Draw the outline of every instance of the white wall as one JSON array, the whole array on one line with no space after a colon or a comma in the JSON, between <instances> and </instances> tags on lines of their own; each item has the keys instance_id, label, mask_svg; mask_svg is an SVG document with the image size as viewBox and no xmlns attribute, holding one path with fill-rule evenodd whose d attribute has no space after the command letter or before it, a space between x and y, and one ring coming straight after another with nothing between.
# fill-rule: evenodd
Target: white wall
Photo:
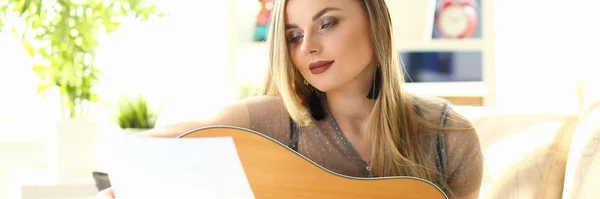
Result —
<instances>
[{"instance_id":1,"label":"white wall","mask_svg":"<svg viewBox=\"0 0 600 199\"><path fill-rule=\"evenodd\" d=\"M599 4L595 1L579 0L575 1L556 3L543 0L526 1L514 0L495 1L495 62L497 106L503 109L573 112L577 111L578 103L576 88L576 80L582 74L588 73L600 66L596 56L598 45L598 29L593 19L598 19L592 14Z\"/></svg>"},{"instance_id":2,"label":"white wall","mask_svg":"<svg viewBox=\"0 0 600 199\"><path fill-rule=\"evenodd\" d=\"M232 97L229 75L230 70L227 27L227 1L221 1L212 2L210 7L205 2L171 1L161 3L166 11L172 13L170 17L143 24L137 23L127 24L117 33L108 37L99 51L98 66L111 76L111 81L102 88L106 95L111 95L116 91L143 91L152 97L156 103L166 105L163 114L163 122L170 122L181 120L197 119L202 117L229 102Z\"/></svg>"}]
</instances>

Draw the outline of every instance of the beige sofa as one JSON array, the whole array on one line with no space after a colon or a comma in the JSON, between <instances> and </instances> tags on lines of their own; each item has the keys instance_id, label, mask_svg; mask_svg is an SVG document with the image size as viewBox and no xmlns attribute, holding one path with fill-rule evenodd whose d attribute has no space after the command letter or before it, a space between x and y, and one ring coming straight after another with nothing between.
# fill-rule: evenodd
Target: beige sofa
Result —
<instances>
[{"instance_id":1,"label":"beige sofa","mask_svg":"<svg viewBox=\"0 0 600 199\"><path fill-rule=\"evenodd\" d=\"M485 161L484 175L481 187L480 198L499 198L503 199L522 198L542 198L546 199L563 198L600 198L600 102L599 102L584 109L581 114L518 113L512 112L505 112L488 108L457 106L456 109L472 120L478 130L482 147L484 151Z\"/></svg>"}]
</instances>

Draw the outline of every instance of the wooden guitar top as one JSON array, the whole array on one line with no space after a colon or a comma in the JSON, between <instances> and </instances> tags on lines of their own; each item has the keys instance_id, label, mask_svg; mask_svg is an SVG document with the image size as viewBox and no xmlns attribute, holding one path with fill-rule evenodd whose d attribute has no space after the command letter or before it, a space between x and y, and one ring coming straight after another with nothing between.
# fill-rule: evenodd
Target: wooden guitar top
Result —
<instances>
[{"instance_id":1,"label":"wooden guitar top","mask_svg":"<svg viewBox=\"0 0 600 199\"><path fill-rule=\"evenodd\" d=\"M393 198L420 199L424 198L431 199L446 199L446 195L434 183L418 178L405 176L397 177L363 178L352 177L338 174L326 169L272 138L251 130L227 126L212 126L194 130L183 134L178 138L228 137L232 137L245 172L256 199L296 199L303 198L320 199L339 199L357 198L366 199L371 198L382 199Z\"/></svg>"}]
</instances>

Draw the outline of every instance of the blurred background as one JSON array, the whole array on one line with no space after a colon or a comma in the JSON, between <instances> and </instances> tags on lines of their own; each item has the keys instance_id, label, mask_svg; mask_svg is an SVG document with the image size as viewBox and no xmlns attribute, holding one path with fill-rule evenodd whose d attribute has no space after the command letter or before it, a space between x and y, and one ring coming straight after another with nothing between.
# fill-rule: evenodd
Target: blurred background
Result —
<instances>
[{"instance_id":1,"label":"blurred background","mask_svg":"<svg viewBox=\"0 0 600 199\"><path fill-rule=\"evenodd\" d=\"M92 198L101 184L91 173L104 171L103 152L112 140L118 137L176 122L206 118L228 104L256 94L262 85L268 58L268 50L264 40L268 29L266 25L274 0L185 1L172 0L0 0L0 198ZM518 115L535 114L542 118L557 115L579 117L588 105L600 98L599 82L595 71L600 65L597 55L600 31L594 24L595 11L600 5L597 1L583 0L555 2L540 0L467 0L463 1L421 0L385 0L392 15L397 54L402 59L408 88L411 92L444 98L467 110L491 110ZM556 146L557 132L547 138L546 147ZM481 112L464 112L475 119ZM558 137L571 144L571 138ZM493 179L495 174L490 171L488 178Z\"/></svg>"}]
</instances>

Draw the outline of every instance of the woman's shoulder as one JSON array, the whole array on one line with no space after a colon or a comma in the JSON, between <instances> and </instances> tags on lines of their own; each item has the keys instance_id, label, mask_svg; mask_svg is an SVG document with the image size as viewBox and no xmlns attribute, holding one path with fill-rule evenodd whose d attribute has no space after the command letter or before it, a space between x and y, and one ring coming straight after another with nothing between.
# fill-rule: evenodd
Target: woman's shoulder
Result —
<instances>
[{"instance_id":1,"label":"woman's shoulder","mask_svg":"<svg viewBox=\"0 0 600 199\"><path fill-rule=\"evenodd\" d=\"M248 107L249 108L253 109L274 108L282 108L284 105L282 99L279 95L256 95L258 96L254 96L248 97L242 100Z\"/></svg>"},{"instance_id":2,"label":"woman's shoulder","mask_svg":"<svg viewBox=\"0 0 600 199\"><path fill-rule=\"evenodd\" d=\"M440 127L461 128L467 128L472 127L471 121L453 108L454 106L452 103L445 99L436 97L426 96L412 95L415 103L415 110L420 117L428 121L436 124Z\"/></svg>"},{"instance_id":3,"label":"woman's shoulder","mask_svg":"<svg viewBox=\"0 0 600 199\"><path fill-rule=\"evenodd\" d=\"M243 102L246 104L251 120L263 120L270 117L276 116L279 118L289 116L281 97L277 95L260 95L258 96L254 96L243 99Z\"/></svg>"},{"instance_id":4,"label":"woman's shoulder","mask_svg":"<svg viewBox=\"0 0 600 199\"><path fill-rule=\"evenodd\" d=\"M250 123L250 128L255 131L259 132L279 141L284 144L289 144L290 139L289 135L290 125L290 118L288 113L280 96L274 95L261 95L259 96L255 96L244 99L248 110L248 115Z\"/></svg>"}]
</instances>

